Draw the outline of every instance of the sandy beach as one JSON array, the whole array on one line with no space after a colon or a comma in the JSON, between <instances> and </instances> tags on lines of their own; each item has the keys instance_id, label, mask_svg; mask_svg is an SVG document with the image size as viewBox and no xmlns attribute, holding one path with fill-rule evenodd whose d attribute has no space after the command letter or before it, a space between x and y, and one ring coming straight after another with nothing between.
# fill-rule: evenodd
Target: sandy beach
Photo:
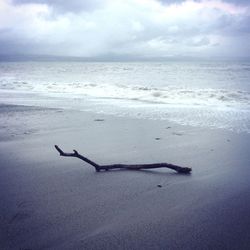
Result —
<instances>
[{"instance_id":1,"label":"sandy beach","mask_svg":"<svg viewBox=\"0 0 250 250\"><path fill-rule=\"evenodd\" d=\"M249 249L250 245L249 233L250 229L250 135L246 133L237 133L219 129L210 129L177 125L166 121L126 118L71 110L49 109L37 107L0 105L0 248L4 250L15 249L84 249L88 250L146 249ZM182 175L168 169L132 171L126 170L116 170L97 173L94 168L79 159L60 157L54 147L55 143L67 152L77 149L80 153L100 164L123 163L128 164L166 162L193 168L192 175Z\"/></svg>"}]
</instances>

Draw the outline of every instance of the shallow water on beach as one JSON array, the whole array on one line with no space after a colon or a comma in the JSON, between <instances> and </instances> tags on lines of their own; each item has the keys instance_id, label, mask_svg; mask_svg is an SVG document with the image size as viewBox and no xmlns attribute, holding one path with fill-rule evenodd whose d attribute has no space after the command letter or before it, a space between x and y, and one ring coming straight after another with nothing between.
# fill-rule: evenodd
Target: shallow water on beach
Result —
<instances>
[{"instance_id":1,"label":"shallow water on beach","mask_svg":"<svg viewBox=\"0 0 250 250\"><path fill-rule=\"evenodd\" d=\"M220 62L136 62L130 63L122 62L98 63L76 62L0 62L0 93L1 103L24 105L30 105L91 111L100 113L148 119L170 120L180 124L216 128L222 128L240 132L250 132L250 62Z\"/></svg>"}]
</instances>

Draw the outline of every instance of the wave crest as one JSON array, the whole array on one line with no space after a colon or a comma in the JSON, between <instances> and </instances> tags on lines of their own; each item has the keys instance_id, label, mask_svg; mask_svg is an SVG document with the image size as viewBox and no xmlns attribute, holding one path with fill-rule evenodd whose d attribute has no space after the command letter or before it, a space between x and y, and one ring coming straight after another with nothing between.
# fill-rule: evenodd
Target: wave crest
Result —
<instances>
[{"instance_id":1,"label":"wave crest","mask_svg":"<svg viewBox=\"0 0 250 250\"><path fill-rule=\"evenodd\" d=\"M193 106L205 106L216 107L249 108L250 104L250 93L246 91L231 90L223 89L195 89L172 87L163 87L159 88L146 86L120 85L106 84L82 83L70 83L66 84L48 83L39 84L23 81L0 81L0 89L10 90L34 92L49 96L74 97L80 98L85 97L101 99L117 99L138 101L148 103L168 104L186 106L184 105Z\"/></svg>"}]
</instances>

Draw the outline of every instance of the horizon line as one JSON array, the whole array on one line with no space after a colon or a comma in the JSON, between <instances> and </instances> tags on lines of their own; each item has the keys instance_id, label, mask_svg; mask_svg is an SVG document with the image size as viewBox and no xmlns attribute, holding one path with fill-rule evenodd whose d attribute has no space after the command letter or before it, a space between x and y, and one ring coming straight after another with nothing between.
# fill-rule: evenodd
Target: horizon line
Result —
<instances>
[{"instance_id":1,"label":"horizon line","mask_svg":"<svg viewBox=\"0 0 250 250\"><path fill-rule=\"evenodd\" d=\"M137 62L135 61L142 62L155 62L160 61L158 62L171 61L223 61L242 60L246 61L250 60L249 56L242 57L244 56L235 57L237 56L199 56L201 57L195 56L165 56L157 57L135 56L125 55L121 56L113 55L95 56L91 57L77 56L55 55L29 54L0 54L0 62L23 61L59 61L92 62Z\"/></svg>"}]
</instances>

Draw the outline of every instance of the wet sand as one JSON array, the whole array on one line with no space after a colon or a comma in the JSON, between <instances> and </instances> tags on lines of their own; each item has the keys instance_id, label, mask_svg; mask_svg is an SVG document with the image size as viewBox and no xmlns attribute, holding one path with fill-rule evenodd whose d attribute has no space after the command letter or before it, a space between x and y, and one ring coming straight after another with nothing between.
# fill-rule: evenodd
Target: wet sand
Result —
<instances>
[{"instance_id":1,"label":"wet sand","mask_svg":"<svg viewBox=\"0 0 250 250\"><path fill-rule=\"evenodd\" d=\"M143 249L249 249L250 241L249 233L250 229L250 134L238 134L220 129L210 129L181 126L164 121L157 121L116 117L85 112L20 106L0 105L0 249ZM131 171L127 170L118 170L96 173L94 168L79 159L60 157L53 144L58 144L67 152L77 149L80 153L100 164L123 163L143 163L166 162L193 168L192 175L182 175L168 169Z\"/></svg>"}]
</instances>

